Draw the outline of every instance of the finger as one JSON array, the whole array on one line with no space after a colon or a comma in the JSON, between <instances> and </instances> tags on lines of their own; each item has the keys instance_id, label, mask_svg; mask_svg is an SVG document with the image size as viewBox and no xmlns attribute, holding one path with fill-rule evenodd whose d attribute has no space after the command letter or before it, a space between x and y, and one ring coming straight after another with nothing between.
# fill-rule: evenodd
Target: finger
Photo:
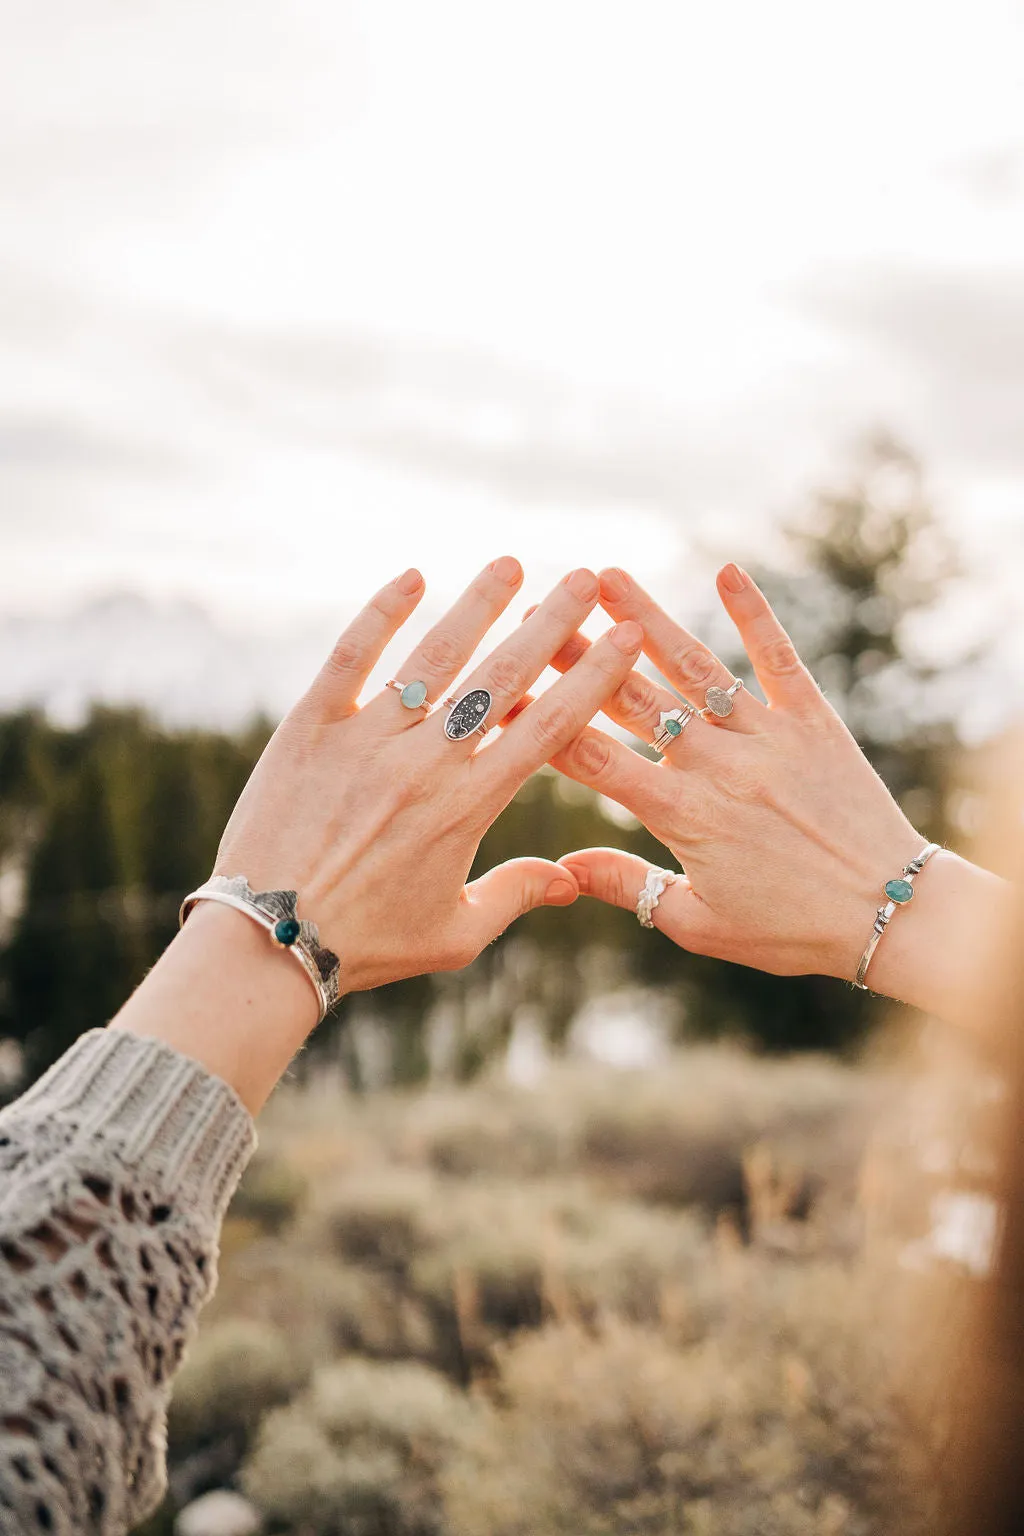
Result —
<instances>
[{"instance_id":1,"label":"finger","mask_svg":"<svg viewBox=\"0 0 1024 1536\"><path fill-rule=\"evenodd\" d=\"M572 742L551 758L551 765L566 776L586 785L620 804L652 830L680 813L679 794L680 776L664 772L662 765L656 764L594 727L588 725Z\"/></svg>"},{"instance_id":2,"label":"finger","mask_svg":"<svg viewBox=\"0 0 1024 1536\"><path fill-rule=\"evenodd\" d=\"M355 711L359 694L386 646L418 604L425 590L422 576L418 570L410 569L376 594L344 631L305 695L305 703L316 710L325 720L343 719Z\"/></svg>"},{"instance_id":3,"label":"finger","mask_svg":"<svg viewBox=\"0 0 1024 1536\"><path fill-rule=\"evenodd\" d=\"M564 855L559 861L576 879L581 894L594 897L608 904L636 912L640 893L644 888L648 873L654 866L641 857L612 848L592 848ZM666 888L652 912L653 925L680 946L703 953L710 941L713 916L693 890L684 874L678 873L675 882Z\"/></svg>"},{"instance_id":4,"label":"finger","mask_svg":"<svg viewBox=\"0 0 1024 1536\"><path fill-rule=\"evenodd\" d=\"M481 754L480 771L495 778L500 784L503 793L518 785L575 739L629 672L633 661L638 657L644 635L639 625L628 622L616 626L585 652L578 665L537 698L506 727L501 737Z\"/></svg>"},{"instance_id":5,"label":"finger","mask_svg":"<svg viewBox=\"0 0 1024 1536\"><path fill-rule=\"evenodd\" d=\"M810 673L801 660L794 645L763 594L747 573L734 564L728 564L718 573L717 584L719 595L737 630L765 695L771 705L796 711L820 708L823 702L822 694Z\"/></svg>"},{"instance_id":6,"label":"finger","mask_svg":"<svg viewBox=\"0 0 1024 1536\"><path fill-rule=\"evenodd\" d=\"M661 723L662 715L680 708L679 697L640 672L633 669L601 707L601 712L610 719L649 744ZM589 650L591 643L584 635L576 633L550 662L552 668L564 674L577 665Z\"/></svg>"},{"instance_id":7,"label":"finger","mask_svg":"<svg viewBox=\"0 0 1024 1536\"><path fill-rule=\"evenodd\" d=\"M546 905L565 906L573 903L579 894L575 879L559 864L536 858L520 858L503 863L466 886L457 921L456 953L467 963L496 938L517 918L538 907Z\"/></svg>"},{"instance_id":8,"label":"finger","mask_svg":"<svg viewBox=\"0 0 1024 1536\"><path fill-rule=\"evenodd\" d=\"M734 680L730 672L710 649L672 619L635 580L622 570L610 569L601 572L601 601L609 615L617 620L634 619L644 627L645 651L668 680L695 708L704 708L707 688L728 688ZM734 707L725 721L710 714L708 723L749 731L758 729L758 714L765 707L743 690L733 700Z\"/></svg>"},{"instance_id":9,"label":"finger","mask_svg":"<svg viewBox=\"0 0 1024 1536\"><path fill-rule=\"evenodd\" d=\"M551 657L577 629L596 604L598 593L598 580L591 571L580 568L563 579L513 635L488 656L459 688L460 699L482 690L489 694L491 702L488 711L481 721L488 729L506 715L543 672ZM468 755L480 742L480 733L473 731L448 745L461 746ZM434 728L440 732L445 728L440 719Z\"/></svg>"},{"instance_id":10,"label":"finger","mask_svg":"<svg viewBox=\"0 0 1024 1536\"><path fill-rule=\"evenodd\" d=\"M397 676L401 682L422 681L427 685L427 700L434 701L445 691L468 663L483 638L517 592L523 580L523 568L513 557L505 556L493 562L479 574L438 623L431 628L403 665Z\"/></svg>"}]
</instances>

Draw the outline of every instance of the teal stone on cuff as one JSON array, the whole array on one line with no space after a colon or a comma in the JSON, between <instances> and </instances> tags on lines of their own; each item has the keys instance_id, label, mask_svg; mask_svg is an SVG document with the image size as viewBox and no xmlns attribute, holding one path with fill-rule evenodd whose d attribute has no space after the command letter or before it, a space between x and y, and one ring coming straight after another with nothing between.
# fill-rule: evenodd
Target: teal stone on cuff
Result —
<instances>
[{"instance_id":1,"label":"teal stone on cuff","mask_svg":"<svg viewBox=\"0 0 1024 1536\"><path fill-rule=\"evenodd\" d=\"M404 686L401 691L400 698L402 705L411 711L420 708L426 702L427 687L423 681L414 681Z\"/></svg>"},{"instance_id":2,"label":"teal stone on cuff","mask_svg":"<svg viewBox=\"0 0 1024 1536\"><path fill-rule=\"evenodd\" d=\"M272 932L274 940L280 945L289 947L295 943L300 933L300 922L293 918L286 918L278 921L274 926Z\"/></svg>"},{"instance_id":3,"label":"teal stone on cuff","mask_svg":"<svg viewBox=\"0 0 1024 1536\"><path fill-rule=\"evenodd\" d=\"M914 894L914 887L908 880L897 878L885 882L884 891L888 898L898 904L904 904L910 901Z\"/></svg>"},{"instance_id":4,"label":"teal stone on cuff","mask_svg":"<svg viewBox=\"0 0 1024 1536\"><path fill-rule=\"evenodd\" d=\"M667 718L664 723L664 729L671 737L678 737L682 731L682 725L678 719L672 718Z\"/></svg>"}]
</instances>

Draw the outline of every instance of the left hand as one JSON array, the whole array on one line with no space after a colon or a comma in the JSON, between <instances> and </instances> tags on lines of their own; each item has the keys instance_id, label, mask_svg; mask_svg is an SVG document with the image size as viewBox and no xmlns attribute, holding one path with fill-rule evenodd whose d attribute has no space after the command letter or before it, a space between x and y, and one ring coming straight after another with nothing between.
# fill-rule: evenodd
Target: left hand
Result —
<instances>
[{"instance_id":1,"label":"left hand","mask_svg":"<svg viewBox=\"0 0 1024 1536\"><path fill-rule=\"evenodd\" d=\"M818 973L853 979L882 894L881 885L919 852L926 840L916 832L812 678L763 595L747 574L730 564L718 576L718 592L740 635L768 703L740 690L728 718L693 719L656 765L592 726L552 760L556 768L626 806L677 857L687 873L664 892L654 914L655 925L686 949L779 974ZM733 676L710 650L675 622L624 571L601 573L602 604L615 620L636 619L644 628L646 652L688 703L701 708L709 686L729 687ZM634 910L649 867L644 860L612 848L579 850L561 859L585 893ZM609 717L650 743L662 712L680 707L679 697L634 671L603 708ZM559 669L569 668L586 652L587 642L577 635L554 660ZM940 852L921 881L923 890L935 884L935 865L954 856Z\"/></svg>"}]
</instances>

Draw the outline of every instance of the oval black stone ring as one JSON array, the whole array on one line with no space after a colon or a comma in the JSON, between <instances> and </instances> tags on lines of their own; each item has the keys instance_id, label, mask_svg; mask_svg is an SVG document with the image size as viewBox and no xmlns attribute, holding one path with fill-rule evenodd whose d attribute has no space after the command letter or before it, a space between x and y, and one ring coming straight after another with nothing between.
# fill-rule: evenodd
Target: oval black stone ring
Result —
<instances>
[{"instance_id":1,"label":"oval black stone ring","mask_svg":"<svg viewBox=\"0 0 1024 1536\"><path fill-rule=\"evenodd\" d=\"M445 736L452 741L462 740L477 732L486 735L488 730L486 721L493 704L493 697L487 689L479 688L468 691L457 699L450 697L444 701L450 708L444 727Z\"/></svg>"}]
</instances>

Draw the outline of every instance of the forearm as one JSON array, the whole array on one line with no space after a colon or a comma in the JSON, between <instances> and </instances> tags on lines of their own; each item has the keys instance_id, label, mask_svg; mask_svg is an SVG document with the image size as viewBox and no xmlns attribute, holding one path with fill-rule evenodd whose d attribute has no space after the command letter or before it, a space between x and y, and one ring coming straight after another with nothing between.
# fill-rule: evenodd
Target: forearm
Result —
<instances>
[{"instance_id":1,"label":"forearm","mask_svg":"<svg viewBox=\"0 0 1024 1536\"><path fill-rule=\"evenodd\" d=\"M110 1026L164 1042L197 1061L231 1086L252 1115L257 1114L293 1057L317 1022L318 1006L314 990L294 957L271 944L267 933L246 915L211 901L198 902L183 928Z\"/></svg>"},{"instance_id":2,"label":"forearm","mask_svg":"<svg viewBox=\"0 0 1024 1536\"><path fill-rule=\"evenodd\" d=\"M874 991L912 1005L956 1025L983 1030L993 980L999 973L1014 914L1015 898L1013 887L1006 881L944 849L933 856L916 880L914 900L893 916L869 966L866 983ZM870 933L870 918L864 930L865 943Z\"/></svg>"},{"instance_id":3,"label":"forearm","mask_svg":"<svg viewBox=\"0 0 1024 1536\"><path fill-rule=\"evenodd\" d=\"M121 1536L158 1502L164 1486L164 1423L169 1384L203 1304L215 1285L218 1238L223 1212L256 1141L251 1120L227 1084L162 1043L107 1029L84 1036L34 1088L0 1114L0 1504L0 1531Z\"/></svg>"}]
</instances>

